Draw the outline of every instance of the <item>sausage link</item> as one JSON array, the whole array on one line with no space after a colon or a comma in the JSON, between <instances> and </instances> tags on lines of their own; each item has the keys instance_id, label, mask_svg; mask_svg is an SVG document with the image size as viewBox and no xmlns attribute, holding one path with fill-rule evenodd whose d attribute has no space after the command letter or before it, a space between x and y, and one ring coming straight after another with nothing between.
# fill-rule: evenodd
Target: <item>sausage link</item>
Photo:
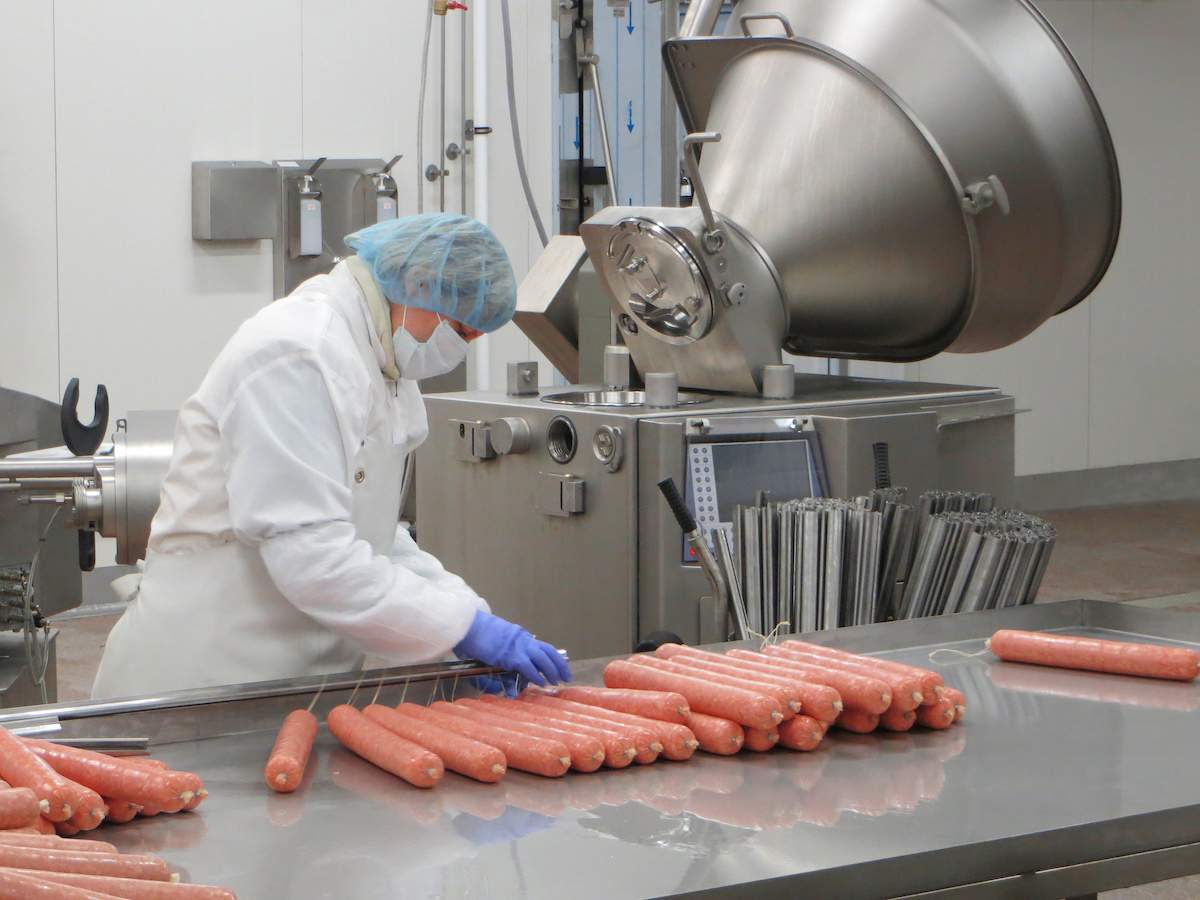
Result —
<instances>
[{"instance_id":1,"label":"sausage link","mask_svg":"<svg viewBox=\"0 0 1200 900\"><path fill-rule=\"evenodd\" d=\"M631 663L683 676L695 678L734 689L748 691L771 699L778 707L784 719L790 719L799 712L800 703L792 691L759 681L743 672L730 673L707 670L703 670L688 666L679 661L671 660L645 655L639 655L629 658ZM749 725L746 727L772 727L759 725Z\"/></svg>"},{"instance_id":2,"label":"sausage link","mask_svg":"<svg viewBox=\"0 0 1200 900\"><path fill-rule=\"evenodd\" d=\"M46 762L33 753L24 741L0 726L0 777L15 787L27 787L33 790L41 802L45 800L48 806L42 814L52 822L60 822L69 820L78 804L80 785L62 776Z\"/></svg>"},{"instance_id":3,"label":"sausage link","mask_svg":"<svg viewBox=\"0 0 1200 900\"><path fill-rule=\"evenodd\" d=\"M140 879L32 870L13 870L22 875L33 877L49 883L93 891L105 898L116 897L126 900L237 900L233 891L224 888L206 885L177 882L148 881ZM66 900L66 894L61 895Z\"/></svg>"},{"instance_id":4,"label":"sausage link","mask_svg":"<svg viewBox=\"0 0 1200 900\"><path fill-rule=\"evenodd\" d=\"M746 728L743 745L744 749L756 752L765 752L770 750L781 740L778 728L765 729L755 728ZM789 722L798 717L793 717Z\"/></svg>"},{"instance_id":5,"label":"sausage link","mask_svg":"<svg viewBox=\"0 0 1200 900\"><path fill-rule=\"evenodd\" d=\"M799 702L801 707L800 712L822 721L832 722L843 707L841 698L837 691L826 685L804 681L781 670L779 666L744 658L735 658L727 654L720 654L678 644L663 644L654 652L657 656L714 670L718 667L750 675L757 679L767 679L787 687Z\"/></svg>"},{"instance_id":6,"label":"sausage link","mask_svg":"<svg viewBox=\"0 0 1200 900\"><path fill-rule=\"evenodd\" d=\"M559 723L530 716L522 716L522 711L513 711L477 701L464 699L458 701L445 711L460 714L464 709L473 713L475 718L485 723L562 743L568 749L572 767L578 771L589 772L596 770L607 761L610 751L612 758L609 764L616 767L628 765L632 757L632 746L628 744L610 749L599 736L567 728Z\"/></svg>"},{"instance_id":7,"label":"sausage link","mask_svg":"<svg viewBox=\"0 0 1200 900\"><path fill-rule=\"evenodd\" d=\"M814 750L821 742L825 733L825 729L822 723L812 717L800 715L780 725L778 730L779 734L779 744L790 749L802 751Z\"/></svg>"},{"instance_id":8,"label":"sausage link","mask_svg":"<svg viewBox=\"0 0 1200 900\"><path fill-rule=\"evenodd\" d=\"M896 661L863 654L858 654L839 649L793 639L781 641L781 646L790 646L813 653L826 655L832 658L838 658L867 663L902 674L908 674L920 680L923 697L922 704L929 705L941 698L944 691L944 682L941 675L931 670Z\"/></svg>"},{"instance_id":9,"label":"sausage link","mask_svg":"<svg viewBox=\"0 0 1200 900\"><path fill-rule=\"evenodd\" d=\"M555 696L571 701L686 726L689 709L686 698L676 692L582 686L567 686L555 689L551 693Z\"/></svg>"},{"instance_id":10,"label":"sausage link","mask_svg":"<svg viewBox=\"0 0 1200 900\"><path fill-rule=\"evenodd\" d=\"M645 764L652 763L663 749L652 729L639 726L622 725L588 713L571 712L557 707L504 698L479 698L486 705L499 708L512 709L551 723L558 723L557 727L576 729L595 736L605 744L606 764L611 765L606 756L622 754L630 762Z\"/></svg>"},{"instance_id":11,"label":"sausage link","mask_svg":"<svg viewBox=\"0 0 1200 900\"><path fill-rule=\"evenodd\" d=\"M63 849L7 845L0 845L0 867L76 872L84 874L109 875L161 881L170 881L171 873L166 863L157 857L134 854L118 854L83 852L73 849Z\"/></svg>"},{"instance_id":12,"label":"sausage link","mask_svg":"<svg viewBox=\"0 0 1200 900\"><path fill-rule=\"evenodd\" d=\"M173 773L169 770L157 770L140 763L129 762L136 758L114 757L88 750L32 739L23 739L23 744L62 776L89 787L104 796L120 799L169 812L179 811L191 797L184 776L188 773Z\"/></svg>"},{"instance_id":13,"label":"sausage link","mask_svg":"<svg viewBox=\"0 0 1200 900\"><path fill-rule=\"evenodd\" d=\"M731 720L699 712L693 711L689 715L689 727L695 735L699 745L698 749L720 755L731 755L737 753L744 744L745 732L741 725Z\"/></svg>"},{"instance_id":14,"label":"sausage link","mask_svg":"<svg viewBox=\"0 0 1200 900\"><path fill-rule=\"evenodd\" d=\"M693 677L659 670L635 660L614 660L607 665L603 674L606 685L617 687L673 690L685 696L692 711L729 719L750 727L772 728L785 718L781 705L770 698L750 691L718 684Z\"/></svg>"},{"instance_id":15,"label":"sausage link","mask_svg":"<svg viewBox=\"0 0 1200 900\"><path fill-rule=\"evenodd\" d=\"M446 768L481 782L494 783L504 775L507 765L502 751L496 748L402 714L389 707L373 703L363 710L364 715L397 735L423 747L441 758Z\"/></svg>"},{"instance_id":16,"label":"sausage link","mask_svg":"<svg viewBox=\"0 0 1200 900\"><path fill-rule=\"evenodd\" d=\"M0 792L0 828L7 829L31 826L36 823L42 811L41 802L32 789L24 787L20 788L10 788Z\"/></svg>"},{"instance_id":17,"label":"sausage link","mask_svg":"<svg viewBox=\"0 0 1200 900\"><path fill-rule=\"evenodd\" d=\"M966 709L966 700L962 692L954 688L946 687L945 692L945 696L951 699L955 710L955 722L960 721L964 716Z\"/></svg>"},{"instance_id":18,"label":"sausage link","mask_svg":"<svg viewBox=\"0 0 1200 900\"><path fill-rule=\"evenodd\" d=\"M918 719L915 710L901 710L890 708L879 716L879 727L892 732L905 732L912 728Z\"/></svg>"},{"instance_id":19,"label":"sausage link","mask_svg":"<svg viewBox=\"0 0 1200 900\"><path fill-rule=\"evenodd\" d=\"M491 745L501 750L505 755L507 766L547 777L556 777L565 774L570 764L570 754L567 748L561 741L538 738L508 729L497 728L475 720L462 717L439 709L423 707L412 703L404 703L397 707L397 711Z\"/></svg>"},{"instance_id":20,"label":"sausage link","mask_svg":"<svg viewBox=\"0 0 1200 900\"><path fill-rule=\"evenodd\" d=\"M654 739L662 748L662 755L671 760L684 760L690 757L698 745L695 736L686 725L590 705L539 692L527 691L520 696L523 702L537 704L593 717L621 725L635 726L648 729Z\"/></svg>"},{"instance_id":21,"label":"sausage link","mask_svg":"<svg viewBox=\"0 0 1200 900\"><path fill-rule=\"evenodd\" d=\"M846 709L833 724L837 728L856 733L864 734L869 733L878 727L881 714L867 713L857 710Z\"/></svg>"},{"instance_id":22,"label":"sausage link","mask_svg":"<svg viewBox=\"0 0 1200 900\"><path fill-rule=\"evenodd\" d=\"M439 757L422 747L396 735L365 716L353 706L342 704L331 709L326 720L330 731L345 747L379 767L418 787L432 787L443 777L444 765Z\"/></svg>"},{"instance_id":23,"label":"sausage link","mask_svg":"<svg viewBox=\"0 0 1200 900\"><path fill-rule=\"evenodd\" d=\"M1066 636L1008 629L994 632L989 645L992 653L1004 660L1111 673L1185 681L1195 679L1200 672L1200 654L1191 649L1141 643Z\"/></svg>"},{"instance_id":24,"label":"sausage link","mask_svg":"<svg viewBox=\"0 0 1200 900\"><path fill-rule=\"evenodd\" d=\"M929 728L940 729L949 727L955 720L955 709L953 700L948 697L944 697L933 705L920 707L916 712L916 723Z\"/></svg>"},{"instance_id":25,"label":"sausage link","mask_svg":"<svg viewBox=\"0 0 1200 900\"><path fill-rule=\"evenodd\" d=\"M731 650L728 655L737 658L743 658L744 654L750 654L754 659L786 668L806 680L826 685L835 689L840 696L845 709L855 709L870 713L878 713L887 709L893 699L890 687L880 679L856 674L796 658L787 648L768 645L761 654L738 649Z\"/></svg>"},{"instance_id":26,"label":"sausage link","mask_svg":"<svg viewBox=\"0 0 1200 900\"><path fill-rule=\"evenodd\" d=\"M778 651L789 655L799 661L874 678L881 680L888 685L892 694L891 705L901 709L914 709L921 704L924 698L921 687L921 679L917 676L905 673L898 673L870 662L862 662L832 657L798 649L793 646L783 644L768 648L767 652Z\"/></svg>"},{"instance_id":27,"label":"sausage link","mask_svg":"<svg viewBox=\"0 0 1200 900\"><path fill-rule=\"evenodd\" d=\"M278 792L293 792L299 786L317 734L319 725L317 718L308 709L296 709L288 714L281 725L264 771L264 776L269 787Z\"/></svg>"}]
</instances>

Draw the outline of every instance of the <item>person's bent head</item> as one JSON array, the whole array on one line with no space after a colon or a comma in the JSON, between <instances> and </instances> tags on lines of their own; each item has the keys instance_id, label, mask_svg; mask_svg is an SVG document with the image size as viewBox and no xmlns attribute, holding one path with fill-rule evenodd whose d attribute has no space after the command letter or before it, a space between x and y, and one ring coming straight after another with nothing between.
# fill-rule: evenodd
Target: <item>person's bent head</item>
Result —
<instances>
[{"instance_id":1,"label":"person's bent head","mask_svg":"<svg viewBox=\"0 0 1200 900\"><path fill-rule=\"evenodd\" d=\"M438 314L464 327L457 332L466 339L497 330L512 319L516 304L516 282L508 256L498 238L486 225L465 216L441 213L430 213L378 223L347 236L344 243L367 265L384 295L394 305Z\"/></svg>"}]
</instances>

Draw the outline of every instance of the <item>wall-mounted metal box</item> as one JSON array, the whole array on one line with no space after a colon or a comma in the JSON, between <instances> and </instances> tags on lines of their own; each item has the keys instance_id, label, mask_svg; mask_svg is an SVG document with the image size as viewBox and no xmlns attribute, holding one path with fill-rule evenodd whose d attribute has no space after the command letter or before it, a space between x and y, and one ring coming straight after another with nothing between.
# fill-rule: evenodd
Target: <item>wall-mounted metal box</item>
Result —
<instances>
[{"instance_id":1,"label":"wall-mounted metal box","mask_svg":"<svg viewBox=\"0 0 1200 900\"><path fill-rule=\"evenodd\" d=\"M225 240L272 239L276 237L279 217L279 171L276 166L263 162L243 161L192 162L192 236L194 240Z\"/></svg>"}]
</instances>

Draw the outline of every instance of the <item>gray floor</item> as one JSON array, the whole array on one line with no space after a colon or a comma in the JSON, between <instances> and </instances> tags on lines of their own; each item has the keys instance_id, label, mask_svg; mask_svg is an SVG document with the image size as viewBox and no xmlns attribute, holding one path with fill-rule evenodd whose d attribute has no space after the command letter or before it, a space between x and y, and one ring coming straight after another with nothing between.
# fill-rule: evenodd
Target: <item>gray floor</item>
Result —
<instances>
[{"instance_id":1,"label":"gray floor","mask_svg":"<svg viewBox=\"0 0 1200 900\"><path fill-rule=\"evenodd\" d=\"M1058 539L1038 600L1047 601L1082 597L1160 607L1178 608L1200 613L1200 500L1041 514L1058 528ZM60 631L58 642L58 696L60 700L86 699L108 633L117 616L103 615L68 619L56 624ZM1200 876L1101 894L1103 900L1192 900L1200 897Z\"/></svg>"}]
</instances>

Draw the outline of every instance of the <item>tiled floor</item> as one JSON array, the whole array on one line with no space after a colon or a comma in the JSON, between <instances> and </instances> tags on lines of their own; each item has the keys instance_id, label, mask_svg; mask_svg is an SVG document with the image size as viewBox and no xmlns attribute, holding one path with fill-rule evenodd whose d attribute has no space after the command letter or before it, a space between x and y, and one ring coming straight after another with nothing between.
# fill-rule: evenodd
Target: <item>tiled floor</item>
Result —
<instances>
[{"instance_id":1,"label":"tiled floor","mask_svg":"<svg viewBox=\"0 0 1200 900\"><path fill-rule=\"evenodd\" d=\"M1039 602L1083 597L1200 611L1200 501L1072 511L1041 514L1058 528L1058 539L1039 596ZM60 701L86 698L108 633L117 617L109 615L67 619L58 624L58 688ZM1102 900L1191 900L1200 896L1200 876L1101 894Z\"/></svg>"}]
</instances>

